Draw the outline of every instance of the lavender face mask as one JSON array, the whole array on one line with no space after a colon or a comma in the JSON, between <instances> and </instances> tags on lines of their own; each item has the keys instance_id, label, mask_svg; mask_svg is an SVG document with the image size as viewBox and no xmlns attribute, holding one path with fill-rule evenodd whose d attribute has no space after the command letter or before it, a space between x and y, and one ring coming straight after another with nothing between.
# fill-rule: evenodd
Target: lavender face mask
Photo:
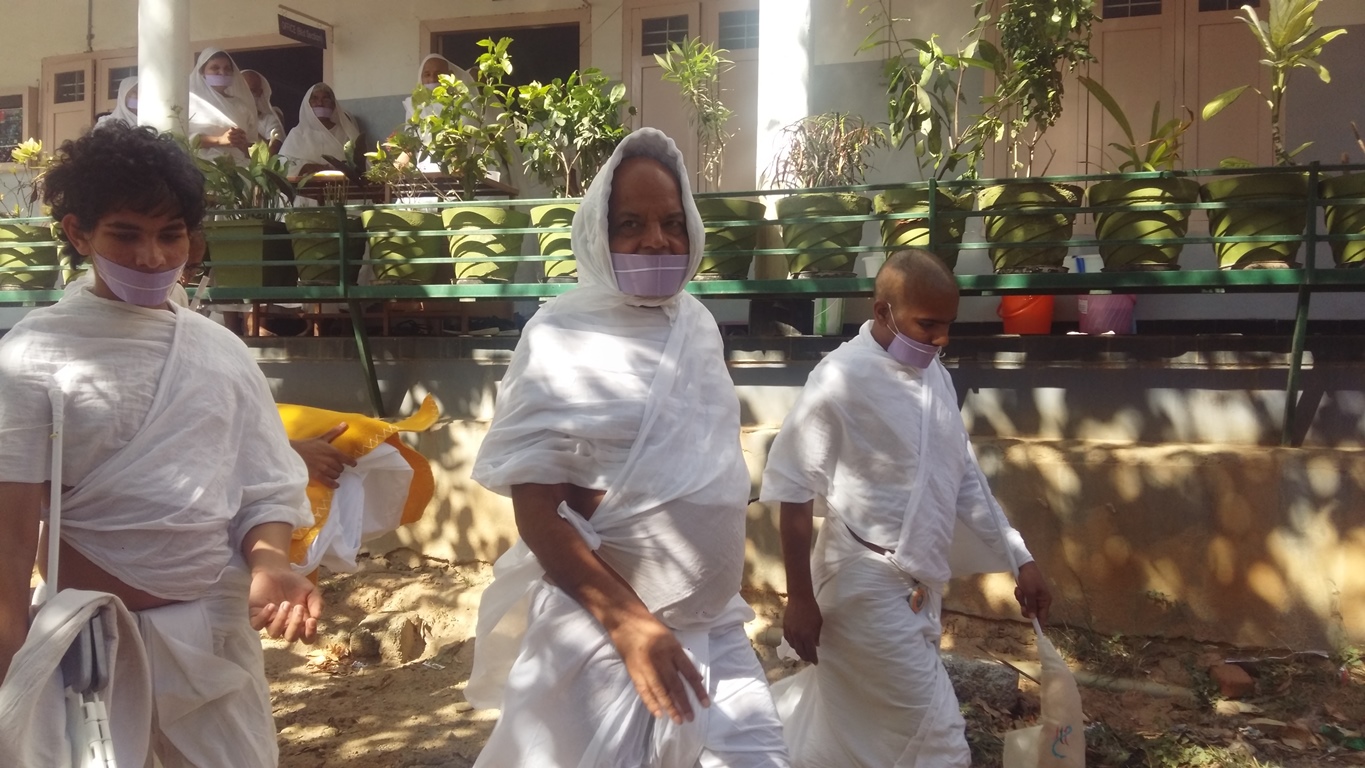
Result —
<instances>
[{"instance_id":1,"label":"lavender face mask","mask_svg":"<svg viewBox=\"0 0 1365 768\"><path fill-rule=\"evenodd\" d=\"M611 257L618 288L623 293L635 296L651 298L671 296L681 291L687 280L690 256L686 254L626 254L612 253Z\"/></svg>"},{"instance_id":2,"label":"lavender face mask","mask_svg":"<svg viewBox=\"0 0 1365 768\"><path fill-rule=\"evenodd\" d=\"M204 77L207 84L213 87L227 87L232 85L234 80L233 75L213 74L205 74Z\"/></svg>"},{"instance_id":3,"label":"lavender face mask","mask_svg":"<svg viewBox=\"0 0 1365 768\"><path fill-rule=\"evenodd\" d=\"M901 333L895 325L894 315L891 315L891 326L895 335L887 349L888 353L900 363L921 370L929 367L941 351L939 347L918 342Z\"/></svg>"},{"instance_id":4,"label":"lavender face mask","mask_svg":"<svg viewBox=\"0 0 1365 768\"><path fill-rule=\"evenodd\" d=\"M95 253L93 259L97 275L113 294L126 303L147 307L160 307L166 304L173 288L178 281L184 265L168 270L149 273L122 266Z\"/></svg>"},{"instance_id":5,"label":"lavender face mask","mask_svg":"<svg viewBox=\"0 0 1365 768\"><path fill-rule=\"evenodd\" d=\"M136 113L138 106L138 98L134 97L126 99L125 103L128 109Z\"/></svg>"},{"instance_id":6,"label":"lavender face mask","mask_svg":"<svg viewBox=\"0 0 1365 768\"><path fill-rule=\"evenodd\" d=\"M334 112L333 107L315 106L310 108L316 117L323 119L331 118Z\"/></svg>"}]
</instances>

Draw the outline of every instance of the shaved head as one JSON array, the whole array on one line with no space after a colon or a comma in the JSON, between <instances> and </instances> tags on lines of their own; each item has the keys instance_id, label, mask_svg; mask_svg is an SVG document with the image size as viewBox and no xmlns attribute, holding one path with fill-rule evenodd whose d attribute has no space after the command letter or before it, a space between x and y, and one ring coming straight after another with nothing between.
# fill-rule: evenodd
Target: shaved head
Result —
<instances>
[{"instance_id":1,"label":"shaved head","mask_svg":"<svg viewBox=\"0 0 1365 768\"><path fill-rule=\"evenodd\" d=\"M907 249L892 254L877 273L874 291L874 300L895 303L901 300L910 302L940 297L950 294L956 296L958 292L957 282L952 272L940 258L930 252L918 249Z\"/></svg>"}]
</instances>

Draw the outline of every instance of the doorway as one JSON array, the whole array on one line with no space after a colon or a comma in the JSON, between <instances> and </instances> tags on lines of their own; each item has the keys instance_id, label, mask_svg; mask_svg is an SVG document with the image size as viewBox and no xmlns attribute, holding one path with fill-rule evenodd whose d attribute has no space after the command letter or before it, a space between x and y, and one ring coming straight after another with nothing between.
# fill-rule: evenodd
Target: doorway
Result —
<instances>
[{"instance_id":1,"label":"doorway","mask_svg":"<svg viewBox=\"0 0 1365 768\"><path fill-rule=\"evenodd\" d=\"M280 109L286 132L298 123L299 109L304 95L310 87L323 80L323 50L309 46L297 45L284 47L229 51L240 70L250 69L258 71L270 83L272 90L272 105Z\"/></svg>"}]
</instances>

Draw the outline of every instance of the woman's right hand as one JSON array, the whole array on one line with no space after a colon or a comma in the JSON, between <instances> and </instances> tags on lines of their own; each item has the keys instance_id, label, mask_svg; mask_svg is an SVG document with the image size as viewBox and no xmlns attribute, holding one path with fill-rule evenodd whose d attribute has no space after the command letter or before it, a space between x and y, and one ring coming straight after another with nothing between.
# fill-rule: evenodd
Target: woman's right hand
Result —
<instances>
[{"instance_id":1,"label":"woman's right hand","mask_svg":"<svg viewBox=\"0 0 1365 768\"><path fill-rule=\"evenodd\" d=\"M249 148L244 131L238 127L234 127L217 136L212 137L212 145L220 147L233 147L245 153L249 152Z\"/></svg>"}]
</instances>

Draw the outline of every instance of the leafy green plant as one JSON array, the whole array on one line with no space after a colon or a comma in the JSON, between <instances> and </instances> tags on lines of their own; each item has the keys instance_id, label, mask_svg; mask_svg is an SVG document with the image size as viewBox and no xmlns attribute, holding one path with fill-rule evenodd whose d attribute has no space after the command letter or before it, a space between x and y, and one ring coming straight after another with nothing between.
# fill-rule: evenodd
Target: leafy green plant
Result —
<instances>
[{"instance_id":1,"label":"leafy green plant","mask_svg":"<svg viewBox=\"0 0 1365 768\"><path fill-rule=\"evenodd\" d=\"M807 188L858 185L864 183L866 172L870 167L870 156L873 150L887 145L886 132L879 126L867 124L860 116L831 112L805 117L786 126L780 132L779 151L765 174L768 183L778 188Z\"/></svg>"},{"instance_id":2,"label":"leafy green plant","mask_svg":"<svg viewBox=\"0 0 1365 768\"><path fill-rule=\"evenodd\" d=\"M942 179L953 174L961 163L965 162L964 177L974 178L985 147L978 135L969 140L964 133L962 110L964 104L963 85L968 68L993 69L990 61L977 53L984 50L993 58L999 58L995 48L988 42L973 38L960 50L950 53L939 44L937 34L926 39L898 37L897 25L909 24L910 19L894 17L889 0L879 0L862 6L861 13L870 14L867 23L871 30L857 51L881 51L886 85L889 144L896 149L911 146L921 178L927 175Z\"/></svg>"},{"instance_id":3,"label":"leafy green plant","mask_svg":"<svg viewBox=\"0 0 1365 768\"><path fill-rule=\"evenodd\" d=\"M471 73L474 82L472 86L449 74L441 75L436 86L430 90L421 85L412 92L413 115L402 127L365 156L372 162L366 178L379 183L416 183L426 186L435 196L450 196L421 171L418 161L428 158L436 163L440 171L459 180L463 191L454 193L455 197L470 200L491 169L506 169L510 163L510 146L515 136L514 120L510 112L515 99L514 88L504 86L503 81L513 70L508 48L512 39L504 37L499 40L484 39L478 43L484 50Z\"/></svg>"},{"instance_id":4,"label":"leafy green plant","mask_svg":"<svg viewBox=\"0 0 1365 768\"><path fill-rule=\"evenodd\" d=\"M570 74L566 80L555 79L546 85L535 81L516 89L518 116L516 144L524 154L525 169L551 188L556 196L579 197L629 130L623 123L623 113L635 115L635 108L629 105L625 97L626 89L623 83L612 83L599 69L592 68Z\"/></svg>"},{"instance_id":5,"label":"leafy green plant","mask_svg":"<svg viewBox=\"0 0 1365 768\"><path fill-rule=\"evenodd\" d=\"M697 174L699 191L706 183L714 190L720 186L722 171L721 160L725 146L731 136L725 127L733 113L721 100L720 75L733 68L733 62L725 57L728 51L701 42L700 38L690 38L680 44L674 43L664 55L655 54L655 59L663 71L662 80L678 84L684 102L690 109L689 121L695 130L701 155L701 162Z\"/></svg>"},{"instance_id":6,"label":"leafy green plant","mask_svg":"<svg viewBox=\"0 0 1365 768\"><path fill-rule=\"evenodd\" d=\"M995 89L981 99L985 108L964 131L964 143L985 145L1003 140L1010 154L1012 173L1034 176L1036 156L1046 131L1054 125L1063 111L1064 69L1069 72L1081 63L1093 60L1089 47L1095 17L1093 0L977 0L973 8L979 22L972 34L978 38L986 25L994 21L999 31L999 48L982 44L978 54L991 65L995 78Z\"/></svg>"},{"instance_id":7,"label":"leafy green plant","mask_svg":"<svg viewBox=\"0 0 1365 768\"><path fill-rule=\"evenodd\" d=\"M11 207L0 204L0 218L17 218L22 216L26 207L36 202L41 194L42 182L52 158L43 152L42 141L30 138L16 145L11 152L11 161L23 167L24 174L14 173L14 182L11 188L18 201ZM0 202L3 202L4 196L0 194Z\"/></svg>"},{"instance_id":8,"label":"leafy green plant","mask_svg":"<svg viewBox=\"0 0 1365 768\"><path fill-rule=\"evenodd\" d=\"M1174 169L1179 164L1183 135L1193 125L1193 113L1187 109L1188 119L1182 120L1178 117L1162 122L1160 101L1154 105L1148 139L1139 143L1127 117L1115 99L1101 84L1087 77L1081 76L1079 81L1114 120L1126 139L1126 143L1111 142L1108 146L1118 152L1123 159L1116 167L1117 172L1159 171Z\"/></svg>"},{"instance_id":9,"label":"leafy green plant","mask_svg":"<svg viewBox=\"0 0 1365 768\"><path fill-rule=\"evenodd\" d=\"M1294 69L1305 68L1313 70L1324 84L1330 82L1330 72L1317 61L1328 41L1347 33L1344 29L1321 31L1315 26L1313 16L1321 0L1269 0L1269 18L1263 21L1252 6L1243 6L1239 19L1246 23L1260 45L1264 56L1259 62L1271 70L1271 83L1269 95L1250 85L1242 85L1220 94L1203 107L1202 118L1207 122L1237 100L1248 89L1261 97L1269 110L1272 149L1275 163L1279 165L1292 165L1293 158L1312 145L1308 142L1286 152L1287 117L1285 106L1291 75ZM1250 160L1234 157L1222 160L1223 167L1247 167L1253 164Z\"/></svg>"},{"instance_id":10,"label":"leafy green plant","mask_svg":"<svg viewBox=\"0 0 1365 768\"><path fill-rule=\"evenodd\" d=\"M193 153L196 164L205 178L205 191L211 207L225 212L228 218L242 219L253 218L271 218L270 213L246 211L291 203L297 187L288 179L289 163L283 156L271 155L268 144L262 141L251 146L246 164L241 164L228 155L220 155L211 160L206 160Z\"/></svg>"}]
</instances>

